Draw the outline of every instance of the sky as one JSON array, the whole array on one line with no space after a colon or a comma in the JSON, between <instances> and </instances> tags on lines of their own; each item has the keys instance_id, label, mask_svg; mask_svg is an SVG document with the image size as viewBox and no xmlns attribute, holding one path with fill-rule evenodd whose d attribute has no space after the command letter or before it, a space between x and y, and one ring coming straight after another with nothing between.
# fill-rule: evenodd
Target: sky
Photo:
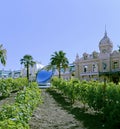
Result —
<instances>
[{"instance_id":1,"label":"sky","mask_svg":"<svg viewBox=\"0 0 120 129\"><path fill-rule=\"evenodd\" d=\"M17 70L21 69L20 60L24 55L28 54L32 56L34 60L40 62L44 65L50 64L50 59L52 54L56 51L60 51L61 50L66 53L67 58L71 64L75 59L77 53L81 57L84 52L91 54L94 50L99 52L99 41L103 38L105 30L105 24L106 26L107 34L113 43L113 50L117 50L120 43L120 0L0 0L0 44L3 44L3 48L7 49L7 63L5 67L0 64L0 69L13 70Z\"/></svg>"}]
</instances>

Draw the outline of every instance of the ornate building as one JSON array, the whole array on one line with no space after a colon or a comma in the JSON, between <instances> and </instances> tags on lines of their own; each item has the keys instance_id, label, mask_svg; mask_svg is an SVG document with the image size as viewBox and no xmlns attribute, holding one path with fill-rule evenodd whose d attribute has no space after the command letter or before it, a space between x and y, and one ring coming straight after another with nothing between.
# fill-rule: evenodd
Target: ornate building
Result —
<instances>
[{"instance_id":1,"label":"ornate building","mask_svg":"<svg viewBox=\"0 0 120 129\"><path fill-rule=\"evenodd\" d=\"M112 81L116 83L120 80L120 77L117 75L120 75L120 52L116 50L117 51L113 51L113 44L110 39L107 35L107 32L105 31L104 37L100 40L99 44L99 48L100 52L93 51L92 54L83 53L83 56L80 58L78 54L76 55L75 64L75 77L79 78L81 80L97 80L104 81L102 80Z\"/></svg>"}]
</instances>

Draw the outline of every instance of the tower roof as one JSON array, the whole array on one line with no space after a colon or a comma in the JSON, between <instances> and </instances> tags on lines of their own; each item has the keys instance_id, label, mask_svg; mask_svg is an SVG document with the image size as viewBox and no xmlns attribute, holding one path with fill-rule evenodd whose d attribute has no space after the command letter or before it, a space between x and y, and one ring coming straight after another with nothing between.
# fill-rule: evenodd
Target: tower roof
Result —
<instances>
[{"instance_id":1,"label":"tower roof","mask_svg":"<svg viewBox=\"0 0 120 129\"><path fill-rule=\"evenodd\" d=\"M102 47L106 46L110 46L113 47L113 44L109 37L107 36L107 32L105 28L105 30L104 37L100 40L99 44L99 48L100 47L104 46Z\"/></svg>"}]
</instances>

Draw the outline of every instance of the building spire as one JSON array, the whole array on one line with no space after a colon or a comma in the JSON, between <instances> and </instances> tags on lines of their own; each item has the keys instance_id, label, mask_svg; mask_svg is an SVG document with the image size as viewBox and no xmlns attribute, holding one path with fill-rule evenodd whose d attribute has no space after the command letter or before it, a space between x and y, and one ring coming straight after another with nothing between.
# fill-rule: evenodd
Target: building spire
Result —
<instances>
[{"instance_id":1,"label":"building spire","mask_svg":"<svg viewBox=\"0 0 120 129\"><path fill-rule=\"evenodd\" d=\"M105 33L104 37L107 37L106 25L105 23Z\"/></svg>"},{"instance_id":2,"label":"building spire","mask_svg":"<svg viewBox=\"0 0 120 129\"><path fill-rule=\"evenodd\" d=\"M76 57L76 61L79 61L79 56L77 52Z\"/></svg>"}]
</instances>

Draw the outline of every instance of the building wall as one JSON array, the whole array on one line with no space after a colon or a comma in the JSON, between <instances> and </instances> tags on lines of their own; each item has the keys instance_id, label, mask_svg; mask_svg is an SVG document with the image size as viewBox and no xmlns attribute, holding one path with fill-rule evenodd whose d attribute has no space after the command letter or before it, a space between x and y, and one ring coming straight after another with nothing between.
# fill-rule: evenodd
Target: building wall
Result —
<instances>
[{"instance_id":1,"label":"building wall","mask_svg":"<svg viewBox=\"0 0 120 129\"><path fill-rule=\"evenodd\" d=\"M75 73L75 77L81 80L88 80L86 81L93 80L97 80L104 81L104 79L108 81L113 81L117 80L119 81L120 79L118 75L120 75L120 52L118 50L114 50L113 52L113 44L110 39L107 35L106 30L104 36L100 41L99 44L99 48L100 52L93 51L92 54L84 53L83 54L81 58L80 58L78 54L76 55L75 64L75 69L76 69Z\"/></svg>"}]
</instances>

